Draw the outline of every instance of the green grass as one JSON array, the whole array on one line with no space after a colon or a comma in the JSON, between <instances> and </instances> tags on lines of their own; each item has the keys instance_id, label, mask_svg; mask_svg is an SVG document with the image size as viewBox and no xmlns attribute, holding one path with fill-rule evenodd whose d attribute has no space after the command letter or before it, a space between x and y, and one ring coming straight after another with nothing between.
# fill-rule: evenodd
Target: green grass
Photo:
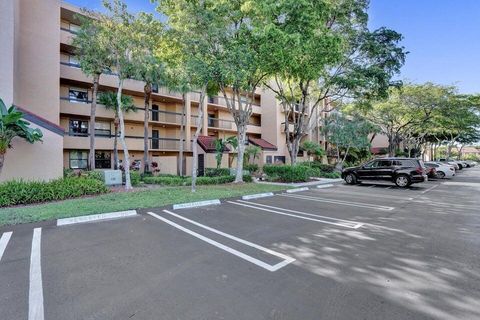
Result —
<instances>
[{"instance_id":1,"label":"green grass","mask_svg":"<svg viewBox=\"0 0 480 320\"><path fill-rule=\"evenodd\" d=\"M235 184L222 185L197 186L197 193L190 193L190 187L167 187L155 189L125 193L113 193L92 197L75 199L21 207L0 208L0 225L8 225L41 221L69 217L142 208L160 207L177 203L191 202L195 201L234 197L249 194L276 191L286 189L282 186L247 183L248 184L234 185Z\"/></svg>"}]
</instances>

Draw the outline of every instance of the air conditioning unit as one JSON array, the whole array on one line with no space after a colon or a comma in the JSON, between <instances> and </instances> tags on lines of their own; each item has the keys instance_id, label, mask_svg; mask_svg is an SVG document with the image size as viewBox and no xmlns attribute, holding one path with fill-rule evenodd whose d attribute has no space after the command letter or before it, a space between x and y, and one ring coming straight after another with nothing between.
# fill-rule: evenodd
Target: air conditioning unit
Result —
<instances>
[{"instance_id":1,"label":"air conditioning unit","mask_svg":"<svg viewBox=\"0 0 480 320\"><path fill-rule=\"evenodd\" d=\"M120 185L122 184L122 171L120 170L104 170L104 181L107 186L111 186Z\"/></svg>"}]
</instances>

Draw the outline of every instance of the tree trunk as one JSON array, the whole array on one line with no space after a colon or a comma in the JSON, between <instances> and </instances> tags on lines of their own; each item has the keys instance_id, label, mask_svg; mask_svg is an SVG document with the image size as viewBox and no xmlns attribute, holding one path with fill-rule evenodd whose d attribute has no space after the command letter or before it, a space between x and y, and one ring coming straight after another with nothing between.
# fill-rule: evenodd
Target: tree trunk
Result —
<instances>
[{"instance_id":1,"label":"tree trunk","mask_svg":"<svg viewBox=\"0 0 480 320\"><path fill-rule=\"evenodd\" d=\"M118 117L115 117L114 122L114 144L113 148L114 156L114 169L117 170L119 169L119 165L118 146Z\"/></svg>"},{"instance_id":2,"label":"tree trunk","mask_svg":"<svg viewBox=\"0 0 480 320\"><path fill-rule=\"evenodd\" d=\"M289 152L291 163L292 166L296 164L297 163L297 159L300 146L300 141L301 137L297 136L292 137L294 138L290 138L290 142L287 143L287 146ZM288 147L288 144L289 145L291 146Z\"/></svg>"},{"instance_id":3,"label":"tree trunk","mask_svg":"<svg viewBox=\"0 0 480 320\"><path fill-rule=\"evenodd\" d=\"M390 157L394 157L395 156L395 152L394 147L395 149L395 143L394 139L393 134L389 134L387 135L388 139L388 153Z\"/></svg>"},{"instance_id":4,"label":"tree trunk","mask_svg":"<svg viewBox=\"0 0 480 320\"><path fill-rule=\"evenodd\" d=\"M5 156L5 152L0 152L0 175L1 175L4 164Z\"/></svg>"},{"instance_id":5,"label":"tree trunk","mask_svg":"<svg viewBox=\"0 0 480 320\"><path fill-rule=\"evenodd\" d=\"M88 167L91 171L95 169L95 120L96 112L97 96L100 74L96 74L93 78L93 87L92 100L91 107L89 128L90 140L90 145L89 156Z\"/></svg>"},{"instance_id":6,"label":"tree trunk","mask_svg":"<svg viewBox=\"0 0 480 320\"><path fill-rule=\"evenodd\" d=\"M243 164L245 148L246 138L246 123L244 122L239 124L237 127L238 151L237 158L236 174L235 183L242 183L243 181Z\"/></svg>"},{"instance_id":7,"label":"tree trunk","mask_svg":"<svg viewBox=\"0 0 480 320\"><path fill-rule=\"evenodd\" d=\"M183 176L184 153L185 133L185 116L187 105L187 94L183 92L182 96L183 102L181 119L180 136L179 157L178 170L179 176Z\"/></svg>"},{"instance_id":8,"label":"tree trunk","mask_svg":"<svg viewBox=\"0 0 480 320\"><path fill-rule=\"evenodd\" d=\"M120 125L120 140L122 144L124 156L124 162L123 160L124 165L125 179L125 189L128 190L132 189L130 175L130 162L128 149L125 138L125 127L123 114L121 97L123 86L123 79L119 79L119 84L117 94L117 103L118 113Z\"/></svg>"},{"instance_id":9,"label":"tree trunk","mask_svg":"<svg viewBox=\"0 0 480 320\"><path fill-rule=\"evenodd\" d=\"M145 173L150 171L149 166L148 158L149 144L149 133L148 129L149 123L148 124L149 119L150 107L150 98L151 96L152 88L150 83L146 83L144 87L144 107L145 111L144 118L144 145L143 164L142 168L143 167L142 171Z\"/></svg>"},{"instance_id":10,"label":"tree trunk","mask_svg":"<svg viewBox=\"0 0 480 320\"><path fill-rule=\"evenodd\" d=\"M206 84L201 90L200 95L197 121L196 124L197 128L194 135L192 143L193 158L192 169L192 177L191 192L196 192L196 184L198 165L198 150L197 145L198 137L203 127L203 121L204 111L203 113L206 91Z\"/></svg>"}]
</instances>

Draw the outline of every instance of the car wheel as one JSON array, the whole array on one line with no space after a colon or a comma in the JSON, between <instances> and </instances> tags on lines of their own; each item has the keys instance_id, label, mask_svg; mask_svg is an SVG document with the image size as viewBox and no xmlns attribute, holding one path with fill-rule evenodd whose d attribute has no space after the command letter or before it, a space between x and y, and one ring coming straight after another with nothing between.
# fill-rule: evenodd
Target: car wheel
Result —
<instances>
[{"instance_id":1,"label":"car wheel","mask_svg":"<svg viewBox=\"0 0 480 320\"><path fill-rule=\"evenodd\" d=\"M446 178L445 177L445 173L441 171L439 171L436 173L436 177L440 179Z\"/></svg>"},{"instance_id":2,"label":"car wheel","mask_svg":"<svg viewBox=\"0 0 480 320\"><path fill-rule=\"evenodd\" d=\"M355 175L350 173L345 176L345 180L347 184L351 184L352 185L357 183L357 180Z\"/></svg>"},{"instance_id":3,"label":"car wheel","mask_svg":"<svg viewBox=\"0 0 480 320\"><path fill-rule=\"evenodd\" d=\"M395 184L399 187L404 188L408 187L411 183L410 179L407 175L401 174L402 175L398 175L395 179Z\"/></svg>"}]
</instances>

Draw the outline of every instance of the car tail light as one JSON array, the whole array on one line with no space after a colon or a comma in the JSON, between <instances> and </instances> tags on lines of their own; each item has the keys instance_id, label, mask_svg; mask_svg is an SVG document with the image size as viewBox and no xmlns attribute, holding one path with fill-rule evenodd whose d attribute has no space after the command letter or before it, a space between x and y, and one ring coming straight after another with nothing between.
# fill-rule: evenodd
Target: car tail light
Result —
<instances>
[{"instance_id":1,"label":"car tail light","mask_svg":"<svg viewBox=\"0 0 480 320\"><path fill-rule=\"evenodd\" d=\"M417 173L422 174L424 173L423 168L421 167L417 167L416 170Z\"/></svg>"}]
</instances>

